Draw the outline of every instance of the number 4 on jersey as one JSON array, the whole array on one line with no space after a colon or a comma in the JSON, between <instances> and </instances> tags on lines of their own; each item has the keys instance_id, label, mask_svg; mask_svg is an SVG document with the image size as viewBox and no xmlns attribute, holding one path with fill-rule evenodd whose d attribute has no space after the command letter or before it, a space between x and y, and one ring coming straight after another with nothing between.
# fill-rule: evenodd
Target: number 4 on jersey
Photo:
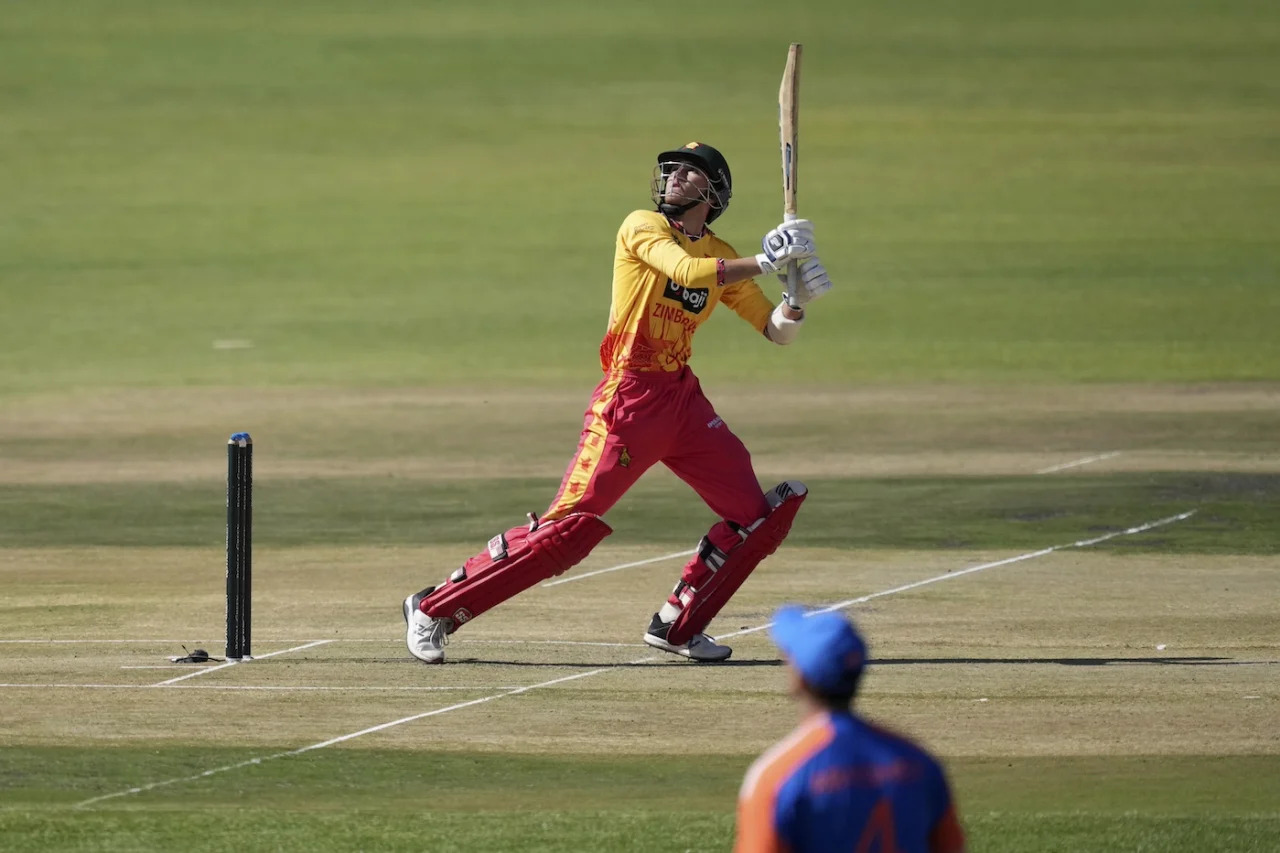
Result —
<instances>
[{"instance_id":1,"label":"number 4 on jersey","mask_svg":"<svg viewBox=\"0 0 1280 853\"><path fill-rule=\"evenodd\" d=\"M894 819L890 800L887 796L881 798L872 809L866 826L855 849L856 853L901 853L897 846Z\"/></svg>"}]
</instances>

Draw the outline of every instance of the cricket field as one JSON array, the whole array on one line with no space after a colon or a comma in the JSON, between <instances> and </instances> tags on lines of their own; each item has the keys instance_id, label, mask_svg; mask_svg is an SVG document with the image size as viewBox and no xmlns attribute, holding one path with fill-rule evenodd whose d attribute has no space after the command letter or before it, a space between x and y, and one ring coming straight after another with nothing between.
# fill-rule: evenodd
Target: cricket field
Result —
<instances>
[{"instance_id":1,"label":"cricket field","mask_svg":"<svg viewBox=\"0 0 1280 853\"><path fill-rule=\"evenodd\" d=\"M1250 0L707 3L165 2L8 3L0 16L0 796L0 849L15 851L729 851L737 787L749 763L797 721L766 626L783 602L842 607L867 635L872 658L858 708L943 757L973 851L1273 852L1280 849L1280 7ZM812 492L783 548L761 566L710 628L736 649L727 665L696 665L644 647L641 633L713 516L680 480L655 469L607 518L616 531L583 564L492 611L454 635L445 667L422 667L405 652L401 603L553 496L596 378L617 223L647 200L653 155L695 138L719 146L734 168L734 201L716 231L746 254L782 214L775 98L788 42L803 42L799 199L835 284L789 348L775 348L723 307L698 336L692 363L719 412L751 449L763 484L800 478ZM186 646L222 656L226 438L249 431L256 445L254 662L173 664Z\"/></svg>"}]
</instances>

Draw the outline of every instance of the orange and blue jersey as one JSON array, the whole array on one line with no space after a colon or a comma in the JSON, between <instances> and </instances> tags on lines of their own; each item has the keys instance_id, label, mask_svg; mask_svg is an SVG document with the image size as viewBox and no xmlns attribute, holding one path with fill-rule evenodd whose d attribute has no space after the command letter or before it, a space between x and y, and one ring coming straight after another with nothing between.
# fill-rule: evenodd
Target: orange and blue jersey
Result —
<instances>
[{"instance_id":1,"label":"orange and blue jersey","mask_svg":"<svg viewBox=\"0 0 1280 853\"><path fill-rule=\"evenodd\" d=\"M735 250L709 230L699 239L691 239L659 212L636 210L623 221L616 238L611 308L606 333L600 349L601 365L606 374L621 372L676 372L683 368L691 357L693 332L710 317L716 305L722 301L762 334L775 307L753 279L725 285L720 261L739 257Z\"/></svg>"},{"instance_id":2,"label":"orange and blue jersey","mask_svg":"<svg viewBox=\"0 0 1280 853\"><path fill-rule=\"evenodd\" d=\"M752 765L739 797L736 853L809 853L813 851L846 851L850 853L961 853L965 845L944 773L938 762L917 745L848 713L823 713L809 719Z\"/></svg>"}]
</instances>

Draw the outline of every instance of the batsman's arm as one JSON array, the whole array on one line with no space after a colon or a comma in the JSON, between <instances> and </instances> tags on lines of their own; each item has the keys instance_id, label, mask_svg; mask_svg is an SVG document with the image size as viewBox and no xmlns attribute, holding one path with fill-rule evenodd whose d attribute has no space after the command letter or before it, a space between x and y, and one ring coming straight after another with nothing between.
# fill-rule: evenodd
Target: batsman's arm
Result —
<instances>
[{"instance_id":1,"label":"batsman's arm","mask_svg":"<svg viewBox=\"0 0 1280 853\"><path fill-rule=\"evenodd\" d=\"M763 273L760 263L753 256L743 258L724 259L724 284L728 285L745 281Z\"/></svg>"},{"instance_id":2,"label":"batsman's arm","mask_svg":"<svg viewBox=\"0 0 1280 853\"><path fill-rule=\"evenodd\" d=\"M620 249L642 263L661 272L672 280L685 287L696 288L708 288L716 286L719 279L719 264L716 258L695 258L689 255L671 235L669 228L661 214L638 210L625 220L619 234Z\"/></svg>"},{"instance_id":3,"label":"batsman's arm","mask_svg":"<svg viewBox=\"0 0 1280 853\"><path fill-rule=\"evenodd\" d=\"M726 285L721 301L771 341L780 345L790 344L796 337L804 317L803 309L792 308L784 302L775 307L754 280L749 279L732 285Z\"/></svg>"},{"instance_id":4,"label":"batsman's arm","mask_svg":"<svg viewBox=\"0 0 1280 853\"><path fill-rule=\"evenodd\" d=\"M672 280L685 287L705 287L735 284L750 280L763 272L760 263L754 258L693 258L682 249L679 244L671 240L646 240L638 240L631 248L634 255L647 265L659 270ZM793 314L795 319L803 316L803 310L788 308Z\"/></svg>"},{"instance_id":5,"label":"batsman's arm","mask_svg":"<svg viewBox=\"0 0 1280 853\"><path fill-rule=\"evenodd\" d=\"M739 283L753 278L762 272L760 264L753 258L693 258L677 242L666 236L645 230L639 230L631 234L626 246L634 256L647 265L660 271L672 280L685 287L707 287Z\"/></svg>"},{"instance_id":6,"label":"batsman's arm","mask_svg":"<svg viewBox=\"0 0 1280 853\"><path fill-rule=\"evenodd\" d=\"M797 325L804 319L805 314L802 306L793 306L784 300L773 312L762 330L770 340L783 345L790 343L798 331ZM724 260L724 285L735 284L750 280L763 272L759 263L755 258L736 258Z\"/></svg>"}]
</instances>

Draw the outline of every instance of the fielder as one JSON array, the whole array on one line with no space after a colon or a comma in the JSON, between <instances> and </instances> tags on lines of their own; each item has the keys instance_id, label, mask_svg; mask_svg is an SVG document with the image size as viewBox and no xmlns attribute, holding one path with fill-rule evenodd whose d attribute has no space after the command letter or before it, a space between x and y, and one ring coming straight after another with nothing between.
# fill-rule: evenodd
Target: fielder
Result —
<instances>
[{"instance_id":1,"label":"fielder","mask_svg":"<svg viewBox=\"0 0 1280 853\"><path fill-rule=\"evenodd\" d=\"M743 258L707 227L728 208L733 180L726 159L712 146L695 142L658 155L651 186L654 210L637 210L626 217L617 233L610 314L600 354L604 376L590 399L577 451L547 512L497 536L444 581L403 599L409 653L425 663L442 663L448 636L487 610L582 561L612 530L601 518L650 466L661 462L692 487L721 520L706 533L667 600L653 615L643 640L651 646L699 661L724 661L733 651L702 632L754 569L781 544L807 491L801 483L785 482L763 493L745 446L716 413L688 365L693 334L721 302L776 345L792 343L803 321L805 305L830 289L831 282L817 258L811 223L803 219L784 222L762 238L763 253ZM757 275L781 273L791 261L800 263L796 285L776 307L752 278Z\"/></svg>"},{"instance_id":2,"label":"fielder","mask_svg":"<svg viewBox=\"0 0 1280 853\"><path fill-rule=\"evenodd\" d=\"M746 776L739 797L735 853L821 853L825 851L879 851L897 853L964 853L966 845L944 770L933 756L907 739L869 723L851 709L867 659L866 645L848 619L835 612L809 613L795 605L778 610L770 634L787 660L791 692L801 707L802 723L752 765Z\"/></svg>"}]
</instances>

